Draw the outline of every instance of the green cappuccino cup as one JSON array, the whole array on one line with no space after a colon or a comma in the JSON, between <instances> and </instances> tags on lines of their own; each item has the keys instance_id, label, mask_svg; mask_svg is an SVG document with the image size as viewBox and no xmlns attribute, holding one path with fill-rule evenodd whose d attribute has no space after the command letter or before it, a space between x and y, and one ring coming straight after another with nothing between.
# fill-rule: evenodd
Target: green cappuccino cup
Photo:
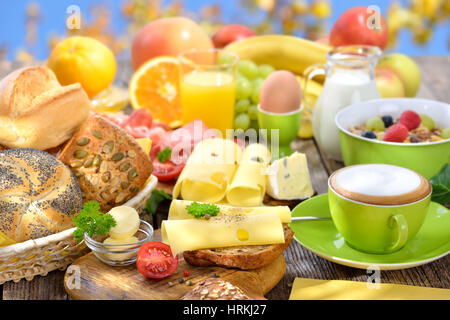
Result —
<instances>
[{"instance_id":1,"label":"green cappuccino cup","mask_svg":"<svg viewBox=\"0 0 450 320\"><path fill-rule=\"evenodd\" d=\"M366 164L346 167L336 171L331 175L328 181L328 192L330 212L336 228L348 244L355 249L368 253L383 254L394 252L402 248L419 230L422 225L429 207L431 196L431 185L423 176L409 169L392 165L380 164Z\"/></svg>"}]
</instances>

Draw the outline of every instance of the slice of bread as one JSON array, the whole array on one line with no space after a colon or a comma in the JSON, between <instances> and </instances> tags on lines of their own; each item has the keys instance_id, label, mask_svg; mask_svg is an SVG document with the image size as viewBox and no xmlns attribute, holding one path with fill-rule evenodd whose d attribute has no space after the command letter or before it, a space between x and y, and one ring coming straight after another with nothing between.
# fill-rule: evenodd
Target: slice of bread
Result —
<instances>
[{"instance_id":1,"label":"slice of bread","mask_svg":"<svg viewBox=\"0 0 450 320\"><path fill-rule=\"evenodd\" d=\"M210 249L206 249L191 251L185 251L183 254L185 261L192 265L205 267L206 266L220 266L245 270L255 269L263 267L269 264L277 258L289 245L293 237L294 233L287 224L283 224L285 242L281 244L265 245L239 246Z\"/></svg>"},{"instance_id":2,"label":"slice of bread","mask_svg":"<svg viewBox=\"0 0 450 320\"><path fill-rule=\"evenodd\" d=\"M183 296L180 300L254 300L247 295L238 287L230 283L230 282L215 278L216 279L206 279L201 282L190 291Z\"/></svg>"}]
</instances>

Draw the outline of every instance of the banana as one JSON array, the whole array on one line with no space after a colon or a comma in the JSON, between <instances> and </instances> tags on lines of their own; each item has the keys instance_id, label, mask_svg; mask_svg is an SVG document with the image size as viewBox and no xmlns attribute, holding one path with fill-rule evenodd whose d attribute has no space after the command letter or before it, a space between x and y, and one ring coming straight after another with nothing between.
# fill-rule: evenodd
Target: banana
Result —
<instances>
[{"instance_id":1,"label":"banana","mask_svg":"<svg viewBox=\"0 0 450 320\"><path fill-rule=\"evenodd\" d=\"M317 63L326 63L326 53L332 48L327 45L288 35L263 35L246 38L232 43L225 47L225 51L232 52L238 55L241 60L251 60L257 64L268 64L277 69L288 70L300 76L308 66Z\"/></svg>"}]
</instances>

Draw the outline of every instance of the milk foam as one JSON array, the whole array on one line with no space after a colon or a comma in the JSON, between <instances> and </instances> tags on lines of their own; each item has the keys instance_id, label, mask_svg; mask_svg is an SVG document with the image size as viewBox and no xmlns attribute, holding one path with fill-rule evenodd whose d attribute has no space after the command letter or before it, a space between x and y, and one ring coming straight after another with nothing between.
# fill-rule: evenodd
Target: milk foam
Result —
<instances>
[{"instance_id":1,"label":"milk foam","mask_svg":"<svg viewBox=\"0 0 450 320\"><path fill-rule=\"evenodd\" d=\"M369 164L367 165L353 166L341 171L336 177L336 185L350 192L353 192L370 196L395 196L404 194L418 189L421 184L421 177L414 172L408 169L394 166L379 164Z\"/></svg>"}]
</instances>

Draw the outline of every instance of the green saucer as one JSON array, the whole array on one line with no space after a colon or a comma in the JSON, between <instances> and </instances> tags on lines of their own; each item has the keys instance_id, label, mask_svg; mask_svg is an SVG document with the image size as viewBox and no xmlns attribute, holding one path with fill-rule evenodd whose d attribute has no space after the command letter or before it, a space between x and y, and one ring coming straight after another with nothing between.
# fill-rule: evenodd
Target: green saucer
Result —
<instances>
[{"instance_id":1,"label":"green saucer","mask_svg":"<svg viewBox=\"0 0 450 320\"><path fill-rule=\"evenodd\" d=\"M295 239L303 246L315 254L327 260L344 265L357 268L366 269L372 266L377 266L382 270L394 270L410 268L425 264L443 257L450 252L450 210L439 204L431 202L425 221L418 233L400 250L389 254L370 254L358 251L349 246L337 230L331 220L315 221L301 221L291 222L290 226L295 233ZM322 194L299 204L292 212L292 216L313 216L330 217L327 194Z\"/></svg>"}]
</instances>

